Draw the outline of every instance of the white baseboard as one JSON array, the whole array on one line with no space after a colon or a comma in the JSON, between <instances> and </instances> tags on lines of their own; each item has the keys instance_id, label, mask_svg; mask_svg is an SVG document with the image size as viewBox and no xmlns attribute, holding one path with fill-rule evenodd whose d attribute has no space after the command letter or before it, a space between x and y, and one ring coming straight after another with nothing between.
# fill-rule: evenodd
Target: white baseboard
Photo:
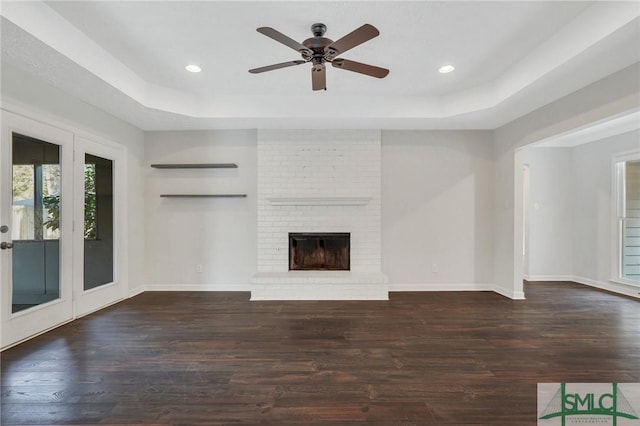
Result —
<instances>
[{"instance_id":1,"label":"white baseboard","mask_svg":"<svg viewBox=\"0 0 640 426\"><path fill-rule=\"evenodd\" d=\"M636 286L628 284L611 281L605 282L594 280L587 278L575 276L563 276L531 276L528 281L535 284L535 282L542 281L560 281L573 282L600 289L636 298L640 298L640 286Z\"/></svg>"},{"instance_id":2,"label":"white baseboard","mask_svg":"<svg viewBox=\"0 0 640 426\"><path fill-rule=\"evenodd\" d=\"M575 281L575 277L572 275L531 275L522 277L529 282L548 281L555 281L553 282L562 281Z\"/></svg>"},{"instance_id":3,"label":"white baseboard","mask_svg":"<svg viewBox=\"0 0 640 426\"><path fill-rule=\"evenodd\" d=\"M251 291L251 285L249 284L236 285L228 284L146 284L144 291L244 291Z\"/></svg>"},{"instance_id":4,"label":"white baseboard","mask_svg":"<svg viewBox=\"0 0 640 426\"><path fill-rule=\"evenodd\" d=\"M129 290L128 295L127 297L130 298L138 295L143 293L145 290L145 286L139 286L137 287Z\"/></svg>"},{"instance_id":5,"label":"white baseboard","mask_svg":"<svg viewBox=\"0 0 640 426\"><path fill-rule=\"evenodd\" d=\"M524 300L525 296L523 292L515 292L512 290L504 288L492 283L442 283L420 284L416 283L404 284L389 284L389 291L403 292L408 291L492 291L511 299L516 300Z\"/></svg>"},{"instance_id":6,"label":"white baseboard","mask_svg":"<svg viewBox=\"0 0 640 426\"><path fill-rule=\"evenodd\" d=\"M616 293L640 299L640 287L632 285L610 281L606 282L597 281L586 278L580 277L573 277L573 281L585 285Z\"/></svg>"},{"instance_id":7,"label":"white baseboard","mask_svg":"<svg viewBox=\"0 0 640 426\"><path fill-rule=\"evenodd\" d=\"M442 291L493 291L493 284L467 283L394 283L389 285L389 292L414 292L423 291L427 292Z\"/></svg>"},{"instance_id":8,"label":"white baseboard","mask_svg":"<svg viewBox=\"0 0 640 426\"><path fill-rule=\"evenodd\" d=\"M513 300L525 300L525 295L523 291L516 291L494 284L492 287L492 291L493 291L503 296Z\"/></svg>"}]
</instances>

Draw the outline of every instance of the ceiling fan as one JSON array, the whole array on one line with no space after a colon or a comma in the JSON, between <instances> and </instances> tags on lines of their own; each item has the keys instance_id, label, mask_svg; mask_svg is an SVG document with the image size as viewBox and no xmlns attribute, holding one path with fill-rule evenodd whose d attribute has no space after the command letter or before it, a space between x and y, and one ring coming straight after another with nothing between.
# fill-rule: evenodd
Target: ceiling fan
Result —
<instances>
[{"instance_id":1,"label":"ceiling fan","mask_svg":"<svg viewBox=\"0 0 640 426\"><path fill-rule=\"evenodd\" d=\"M302 59L252 69L248 71L255 74L311 62L312 64L312 90L326 90L326 74L325 63L329 62L336 68L347 70L382 79L390 73L388 69L336 57L349 50L379 35L379 31L373 26L369 24L365 24L336 41L323 37L327 28L322 22L311 25L311 30L314 36L299 43L271 27L263 27L257 28L258 32L279 42L301 53Z\"/></svg>"}]
</instances>

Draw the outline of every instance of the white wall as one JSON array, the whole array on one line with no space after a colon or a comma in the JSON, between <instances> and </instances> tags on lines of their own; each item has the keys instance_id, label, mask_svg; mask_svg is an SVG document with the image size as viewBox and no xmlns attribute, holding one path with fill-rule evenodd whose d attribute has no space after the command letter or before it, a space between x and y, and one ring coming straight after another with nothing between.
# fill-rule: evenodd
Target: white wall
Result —
<instances>
[{"instance_id":1,"label":"white wall","mask_svg":"<svg viewBox=\"0 0 640 426\"><path fill-rule=\"evenodd\" d=\"M574 148L573 156L575 175L574 183L575 201L573 214L574 232L573 236L574 258L574 275L578 281L604 287L612 285L609 280L616 275L616 271L612 271L612 224L614 220L612 206L614 195L612 191L612 155L640 149L640 131L633 131ZM630 294L638 296L638 288ZM617 288L624 292L625 287Z\"/></svg>"},{"instance_id":2,"label":"white wall","mask_svg":"<svg viewBox=\"0 0 640 426\"><path fill-rule=\"evenodd\" d=\"M492 278L492 140L490 131L384 131L382 138L382 271L388 274L392 289L452 289L486 289ZM255 197L257 174L255 132L211 131L207 132L147 132L145 147L146 163L208 161L237 162L241 165L237 171L211 171L203 178L202 171L160 170L148 169L146 194L147 278L149 288L244 289L257 264L255 249L258 245ZM248 200L168 200L159 198L159 193L203 189L208 186L234 192L248 192ZM276 188L278 194L304 195L308 192L319 195L362 192L377 197L376 191L362 189L351 180L345 185L331 185L321 194L316 186L302 187L293 184ZM362 163L363 152L355 152L355 157L345 163L334 163L345 155L343 143L340 150L329 143L325 151L334 166L353 170L354 162ZM225 245L238 232L242 238L238 246L225 250ZM275 169L301 167L305 164L286 165L281 157ZM225 202L234 213L219 210L220 201ZM299 155L305 154L305 144L298 143ZM199 262L205 270L200 274L194 270ZM223 228L214 230L214 223L227 223ZM432 273L432 263L438 263L438 273ZM317 153L309 152L314 161L320 161ZM343 211L362 207L339 207ZM213 245L213 239L220 241L220 246ZM291 133L275 132L290 137ZM333 179L349 178L348 174Z\"/></svg>"},{"instance_id":3,"label":"white wall","mask_svg":"<svg viewBox=\"0 0 640 426\"><path fill-rule=\"evenodd\" d=\"M383 271L389 276L390 290L427 290L486 289L493 279L492 266L492 227L493 209L491 185L492 181L492 135L490 131L384 131L382 153L383 174L382 187ZM437 264L437 272L432 271Z\"/></svg>"},{"instance_id":4,"label":"white wall","mask_svg":"<svg viewBox=\"0 0 640 426\"><path fill-rule=\"evenodd\" d=\"M531 280L564 279L571 279L573 272L574 177L572 148L527 148L523 153L523 161L529 165L530 174L529 215L529 235L527 251L528 259L528 271L525 271L526 278Z\"/></svg>"},{"instance_id":5,"label":"white wall","mask_svg":"<svg viewBox=\"0 0 640 426\"><path fill-rule=\"evenodd\" d=\"M142 174L144 134L141 130L110 115L38 79L3 62L1 91L4 108L37 120L45 120L54 125L60 125L78 135L85 136L89 139L99 138L127 147L127 220L128 224L127 263L124 267L128 270L129 292L134 293L140 290L144 281L143 261L144 257L144 236L141 231L144 222L143 211L143 192L144 182Z\"/></svg>"},{"instance_id":6,"label":"white wall","mask_svg":"<svg viewBox=\"0 0 640 426\"><path fill-rule=\"evenodd\" d=\"M494 131L494 173L493 182L495 207L493 228L494 240L494 282L498 291L512 298L523 298L522 269L521 249L522 245L521 220L523 216L522 199L522 163L521 152L516 152L516 149L554 135L630 111L637 110L640 106L639 98L640 94L640 64L635 64L576 92L558 100L499 128Z\"/></svg>"},{"instance_id":7,"label":"white wall","mask_svg":"<svg viewBox=\"0 0 640 426\"><path fill-rule=\"evenodd\" d=\"M213 130L209 131L185 131L145 132L145 147L146 185L144 198L145 212L145 264L147 288L158 290L250 290L250 278L256 273L256 169L256 130ZM237 163L238 169L154 169L148 166L154 163ZM164 193L238 193L247 194L247 198L200 199L196 198L159 198ZM202 265L202 272L197 272L197 265Z\"/></svg>"}]
</instances>

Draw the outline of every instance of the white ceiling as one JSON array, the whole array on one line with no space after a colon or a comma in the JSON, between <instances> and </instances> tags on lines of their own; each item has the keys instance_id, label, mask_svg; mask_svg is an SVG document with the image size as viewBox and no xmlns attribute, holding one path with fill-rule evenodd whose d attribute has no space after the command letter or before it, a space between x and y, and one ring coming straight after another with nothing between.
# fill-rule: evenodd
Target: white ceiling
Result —
<instances>
[{"instance_id":1,"label":"white ceiling","mask_svg":"<svg viewBox=\"0 0 640 426\"><path fill-rule=\"evenodd\" d=\"M2 1L2 62L35 75L145 130L248 127L321 128L494 128L640 60L640 6L639 2L523 1L352 1L340 2L318 1L199 1L88 1L20 2ZM259 26L270 26L298 41L311 37L309 26L317 21L327 24L327 38L337 39L367 22L380 29L380 36L344 54L345 58L391 69L389 76L381 80L331 67L327 68L327 92L312 92L310 63L260 74L248 74L250 68L298 59L300 54L255 31ZM440 64L453 63L457 70L445 76L436 72ZM204 69L199 75L186 72L184 66L194 62Z\"/></svg>"}]
</instances>

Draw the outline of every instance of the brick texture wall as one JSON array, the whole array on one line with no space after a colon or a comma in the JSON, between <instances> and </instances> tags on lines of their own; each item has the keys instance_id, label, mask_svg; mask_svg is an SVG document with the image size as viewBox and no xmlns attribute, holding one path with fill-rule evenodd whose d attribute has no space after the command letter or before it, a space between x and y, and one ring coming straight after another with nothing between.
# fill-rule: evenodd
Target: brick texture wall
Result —
<instances>
[{"instance_id":1,"label":"brick texture wall","mask_svg":"<svg viewBox=\"0 0 640 426\"><path fill-rule=\"evenodd\" d=\"M257 192L258 243L257 261L258 272L284 272L288 270L288 232L351 232L351 270L355 272L381 272L381 137L379 131L328 130L266 130L258 132L258 179ZM297 205L295 200L311 197L368 197L369 201L362 205L331 205ZM294 200L290 205L275 205L269 200L277 197L288 197Z\"/></svg>"}]
</instances>

